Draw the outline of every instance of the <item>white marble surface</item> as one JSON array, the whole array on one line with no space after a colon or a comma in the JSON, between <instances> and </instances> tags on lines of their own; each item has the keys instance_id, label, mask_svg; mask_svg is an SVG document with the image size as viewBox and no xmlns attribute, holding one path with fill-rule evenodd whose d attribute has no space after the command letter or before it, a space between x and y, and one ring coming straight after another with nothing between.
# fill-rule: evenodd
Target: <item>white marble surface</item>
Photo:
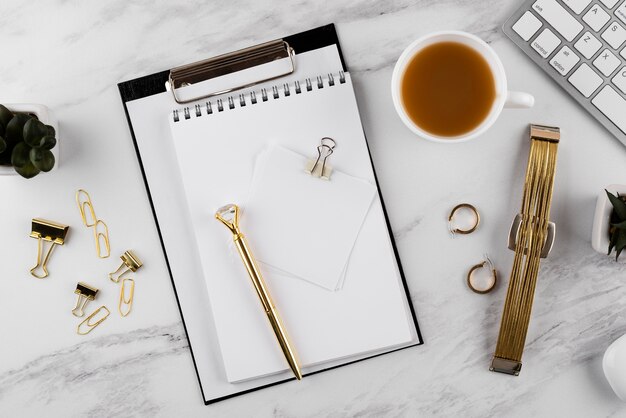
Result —
<instances>
[{"instance_id":1,"label":"white marble surface","mask_svg":"<svg viewBox=\"0 0 626 418\"><path fill-rule=\"evenodd\" d=\"M368 416L626 416L626 406L613 395L601 372L601 355L610 342L626 332L626 287L623 265L591 250L590 237L595 197L609 183L625 183L626 149L563 93L500 32L501 23L519 6L517 1L473 0L282 2L231 1L227 3L113 0L104 2L68 0L29 3L23 0L0 4L0 103L37 102L49 105L60 121L61 170L32 180L0 177L0 416ZM336 22L346 61L354 77L364 124L425 341L425 345L204 407L117 89L118 82L242 46L325 24ZM487 134L473 142L448 146L414 139L393 111L389 89L392 67L403 48L421 34L440 29L463 29L486 39L502 57L512 88L531 92L538 99L533 110L507 110ZM559 228L553 255L542 264L521 376L517 378L488 372L507 286L485 296L472 294L464 285L464 272L488 251L506 283L513 255L504 247L508 226L518 208L528 147L526 132L529 121L561 126L563 131L552 216ZM77 321L68 313L74 302L73 288L78 280L91 281L103 290L98 302L114 307L118 291L106 282L105 274L117 265L116 255L131 247L138 251L147 265L138 273L135 311L125 320L114 315L85 338L73 333ZM71 238L53 257L50 279L39 281L29 276L26 269L34 261L35 241L27 237L30 219L36 215L72 224ZM72 197L78 186L90 190L98 215L110 225L113 258L94 261L91 237L82 226ZM474 235L451 239L444 220L450 208L463 200L478 205L485 221Z\"/></svg>"}]
</instances>

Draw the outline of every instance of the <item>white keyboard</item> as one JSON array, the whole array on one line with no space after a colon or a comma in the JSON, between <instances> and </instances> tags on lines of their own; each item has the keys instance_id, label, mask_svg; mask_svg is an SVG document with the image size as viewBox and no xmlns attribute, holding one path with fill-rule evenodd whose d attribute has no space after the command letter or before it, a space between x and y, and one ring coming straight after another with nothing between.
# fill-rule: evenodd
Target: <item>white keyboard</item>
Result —
<instances>
[{"instance_id":1,"label":"white keyboard","mask_svg":"<svg viewBox=\"0 0 626 418\"><path fill-rule=\"evenodd\" d=\"M584 107L626 146L626 0L529 0L503 25L504 32L576 100Z\"/></svg>"}]
</instances>

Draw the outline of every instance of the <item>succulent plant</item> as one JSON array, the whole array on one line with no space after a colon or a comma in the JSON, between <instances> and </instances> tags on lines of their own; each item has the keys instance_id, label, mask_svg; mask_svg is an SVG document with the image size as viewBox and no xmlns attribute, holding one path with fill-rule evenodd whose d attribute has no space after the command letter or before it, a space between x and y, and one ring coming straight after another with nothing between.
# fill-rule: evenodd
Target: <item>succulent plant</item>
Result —
<instances>
[{"instance_id":1,"label":"succulent plant","mask_svg":"<svg viewBox=\"0 0 626 418\"><path fill-rule=\"evenodd\" d=\"M13 166L16 172L25 178L31 178L42 172L48 172L54 167L55 158L50 150L57 144L54 128L41 122L33 115L22 113L14 113L0 104L0 165Z\"/></svg>"},{"instance_id":2,"label":"succulent plant","mask_svg":"<svg viewBox=\"0 0 626 418\"><path fill-rule=\"evenodd\" d=\"M608 254L610 255L614 247L616 251L616 262L618 259L620 254L625 247L626 249L626 196L614 195L605 190L610 201L613 207L613 210L610 219L609 233L610 239L609 243Z\"/></svg>"}]
</instances>

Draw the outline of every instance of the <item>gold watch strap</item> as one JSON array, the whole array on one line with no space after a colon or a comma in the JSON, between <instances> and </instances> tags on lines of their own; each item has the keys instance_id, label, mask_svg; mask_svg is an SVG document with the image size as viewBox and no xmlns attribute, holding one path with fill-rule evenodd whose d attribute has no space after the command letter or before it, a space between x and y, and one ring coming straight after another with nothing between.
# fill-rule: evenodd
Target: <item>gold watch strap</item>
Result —
<instances>
[{"instance_id":1,"label":"gold watch strap","mask_svg":"<svg viewBox=\"0 0 626 418\"><path fill-rule=\"evenodd\" d=\"M546 257L553 243L555 232L554 224L549 221L557 154L557 149L560 138L560 128L530 125L531 144L525 181L521 212L513 223L509 239L509 247L515 251L515 255L502 317L499 335L495 353L490 370L514 375L518 375L521 369L521 361L531 313L540 260Z\"/></svg>"}]
</instances>

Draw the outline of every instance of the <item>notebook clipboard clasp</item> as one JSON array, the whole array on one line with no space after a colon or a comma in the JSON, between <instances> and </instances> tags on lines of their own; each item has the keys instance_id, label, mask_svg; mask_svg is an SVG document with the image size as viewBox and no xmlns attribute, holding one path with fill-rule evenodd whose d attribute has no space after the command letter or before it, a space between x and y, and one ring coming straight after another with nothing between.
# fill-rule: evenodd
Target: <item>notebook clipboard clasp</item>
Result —
<instances>
[{"instance_id":1,"label":"notebook clipboard clasp","mask_svg":"<svg viewBox=\"0 0 626 418\"><path fill-rule=\"evenodd\" d=\"M242 89L291 74L295 71L294 49L283 39L278 39L190 64L181 66L171 69L166 86L171 92L176 102L182 104ZM264 74L262 78L253 81L235 84L231 87L190 98L182 98L177 89L236 72L287 58L289 59L289 68L285 71L280 71L274 74L270 73Z\"/></svg>"}]
</instances>

